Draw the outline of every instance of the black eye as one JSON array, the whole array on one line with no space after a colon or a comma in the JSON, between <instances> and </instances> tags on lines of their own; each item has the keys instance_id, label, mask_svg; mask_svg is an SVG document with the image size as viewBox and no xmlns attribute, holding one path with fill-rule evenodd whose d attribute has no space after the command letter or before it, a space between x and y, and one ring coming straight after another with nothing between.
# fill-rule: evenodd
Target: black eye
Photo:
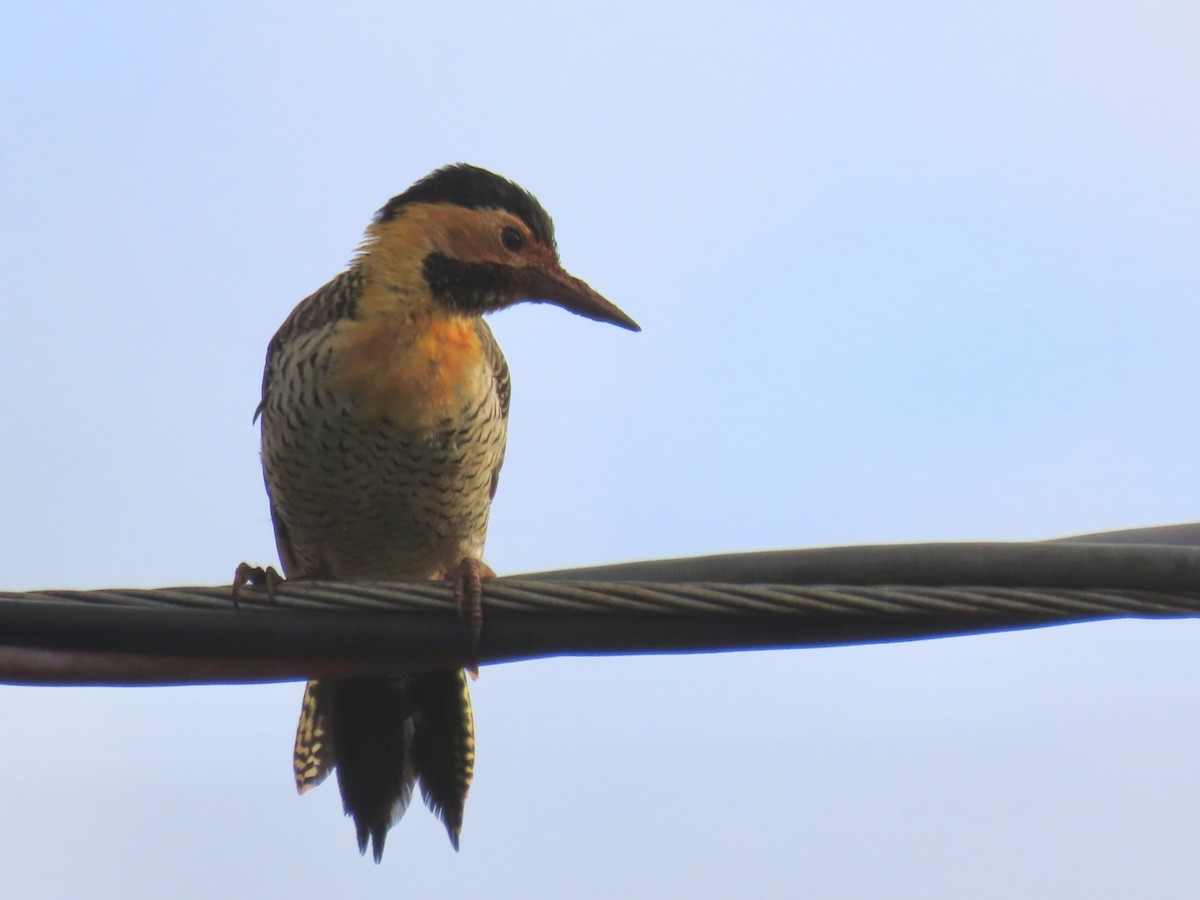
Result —
<instances>
[{"instance_id":1,"label":"black eye","mask_svg":"<svg viewBox=\"0 0 1200 900\"><path fill-rule=\"evenodd\" d=\"M505 248L511 252L518 252L523 248L524 242L524 235L516 227L507 226L502 229L501 234L501 240Z\"/></svg>"}]
</instances>

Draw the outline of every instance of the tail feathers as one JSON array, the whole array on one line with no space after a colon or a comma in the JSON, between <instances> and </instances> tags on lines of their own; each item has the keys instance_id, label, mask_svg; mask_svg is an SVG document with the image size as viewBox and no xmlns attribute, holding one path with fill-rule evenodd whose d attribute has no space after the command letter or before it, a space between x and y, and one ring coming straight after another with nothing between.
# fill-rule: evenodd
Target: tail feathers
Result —
<instances>
[{"instance_id":1,"label":"tail feathers","mask_svg":"<svg viewBox=\"0 0 1200 900\"><path fill-rule=\"evenodd\" d=\"M473 774L475 751L473 724L466 674L460 670L393 679L363 679L310 682L306 688L293 756L297 789L302 793L318 785L336 765L344 810L354 820L360 852L364 854L370 844L375 862L380 862L388 830L404 815L418 781L426 804L444 823L454 850L458 850L465 802Z\"/></svg>"},{"instance_id":2,"label":"tail feathers","mask_svg":"<svg viewBox=\"0 0 1200 900\"><path fill-rule=\"evenodd\" d=\"M401 819L408 807L413 793L414 775L410 764L406 761L403 765L400 779L395 788L382 788L383 792L364 806L361 793L353 805L346 786L348 781L361 789L361 773L357 773L348 780L346 776L346 767L339 767L339 785L342 794L344 811L354 819L359 853L365 855L369 841L371 845L373 859L376 864L381 863L387 832ZM410 747L412 730L410 719L405 724L405 744ZM391 801L390 808L386 808L389 797Z\"/></svg>"},{"instance_id":3,"label":"tail feathers","mask_svg":"<svg viewBox=\"0 0 1200 900\"><path fill-rule=\"evenodd\" d=\"M344 798L344 807L348 815L352 815L354 819L358 848L361 854L365 855L369 840L371 845L373 859L376 864L381 863L386 837L392 826L398 822L406 810L411 799L413 783L410 774L403 786L401 795L396 798L391 811L387 816L381 817L370 816L357 813L349 808Z\"/></svg>"},{"instance_id":4,"label":"tail feathers","mask_svg":"<svg viewBox=\"0 0 1200 900\"><path fill-rule=\"evenodd\" d=\"M409 680L358 679L330 681L327 689L331 698L332 743L337 764L338 781L345 812L354 819L360 852L365 852L369 840L376 862L380 861L387 831L403 814L411 798L414 780L410 754L413 708Z\"/></svg>"},{"instance_id":5,"label":"tail feathers","mask_svg":"<svg viewBox=\"0 0 1200 900\"><path fill-rule=\"evenodd\" d=\"M327 704L321 703L322 685L316 681L310 681L306 686L294 747L293 764L295 781L298 793L302 794L315 787L325 780L335 763L332 744L328 740L328 718L325 713Z\"/></svg>"},{"instance_id":6,"label":"tail feathers","mask_svg":"<svg viewBox=\"0 0 1200 900\"><path fill-rule=\"evenodd\" d=\"M473 718L466 674L463 670L425 674L412 679L415 714L412 754L413 765L426 806L445 824L452 846L458 850L466 800L472 780L475 758Z\"/></svg>"}]
</instances>

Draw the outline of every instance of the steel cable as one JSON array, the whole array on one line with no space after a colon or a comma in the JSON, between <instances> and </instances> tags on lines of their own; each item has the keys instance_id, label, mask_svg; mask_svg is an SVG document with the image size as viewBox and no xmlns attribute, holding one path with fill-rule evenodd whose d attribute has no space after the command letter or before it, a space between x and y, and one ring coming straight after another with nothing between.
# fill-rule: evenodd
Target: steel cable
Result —
<instances>
[{"instance_id":1,"label":"steel cable","mask_svg":"<svg viewBox=\"0 0 1200 900\"><path fill-rule=\"evenodd\" d=\"M402 673L451 666L570 654L653 653L823 646L948 636L1122 617L1200 617L1200 547L1104 541L1103 534L1084 543L898 545L773 552L657 561L496 579L485 583L483 632L477 654L472 654L468 627L454 614L450 585L437 582L391 583L284 582L270 601L262 589L244 588L240 608L235 610L229 586L0 593L0 682L146 684L234 682Z\"/></svg>"}]
</instances>

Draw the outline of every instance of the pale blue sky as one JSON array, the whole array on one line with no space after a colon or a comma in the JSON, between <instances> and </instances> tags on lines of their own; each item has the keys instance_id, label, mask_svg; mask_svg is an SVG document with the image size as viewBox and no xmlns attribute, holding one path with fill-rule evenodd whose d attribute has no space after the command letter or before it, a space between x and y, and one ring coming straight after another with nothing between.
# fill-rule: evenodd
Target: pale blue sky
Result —
<instances>
[{"instance_id":1,"label":"pale blue sky","mask_svg":"<svg viewBox=\"0 0 1200 900\"><path fill-rule=\"evenodd\" d=\"M513 427L486 556L501 573L695 553L871 542L1039 537L1200 519L1197 334L1200 330L1200 10L1188 3L501 4L112 3L11 4L0 17L0 292L7 314L0 341L6 439L0 445L4 589L223 583L240 560L275 561L252 416L266 343L291 306L345 266L375 208L434 166L461 160L487 166L531 188L556 219L563 262L643 324L637 336L539 305L492 319L514 373ZM982 638L806 652L539 662L485 669L475 691L480 760L458 856L434 819L415 807L391 835L381 868L359 857L333 785L297 799L289 764L300 686L119 690L1 688L0 856L7 884L32 897L411 896L1194 897L1200 832L1200 625L1117 623Z\"/></svg>"}]
</instances>

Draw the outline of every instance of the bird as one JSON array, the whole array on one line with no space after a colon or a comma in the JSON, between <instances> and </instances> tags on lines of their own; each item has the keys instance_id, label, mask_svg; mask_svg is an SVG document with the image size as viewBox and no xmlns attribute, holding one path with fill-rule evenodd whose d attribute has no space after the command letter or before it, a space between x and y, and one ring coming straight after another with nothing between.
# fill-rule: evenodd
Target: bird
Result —
<instances>
[{"instance_id":1,"label":"bird","mask_svg":"<svg viewBox=\"0 0 1200 900\"><path fill-rule=\"evenodd\" d=\"M532 193L500 175L464 162L437 169L391 199L376 213L350 266L298 304L269 342L257 419L261 418L261 459L278 553L286 578L348 581L450 579L477 626L481 579L495 575L481 560L491 507L505 453L511 389L508 364L483 316L521 302L546 302L588 318L639 332L635 321L560 264L552 220ZM385 839L419 787L424 802L443 823L456 852L475 763L475 740L467 673L459 668L402 677L313 680L305 688L293 753L294 782L302 795L336 770L344 811L354 822L359 852L381 862Z\"/></svg>"}]
</instances>

